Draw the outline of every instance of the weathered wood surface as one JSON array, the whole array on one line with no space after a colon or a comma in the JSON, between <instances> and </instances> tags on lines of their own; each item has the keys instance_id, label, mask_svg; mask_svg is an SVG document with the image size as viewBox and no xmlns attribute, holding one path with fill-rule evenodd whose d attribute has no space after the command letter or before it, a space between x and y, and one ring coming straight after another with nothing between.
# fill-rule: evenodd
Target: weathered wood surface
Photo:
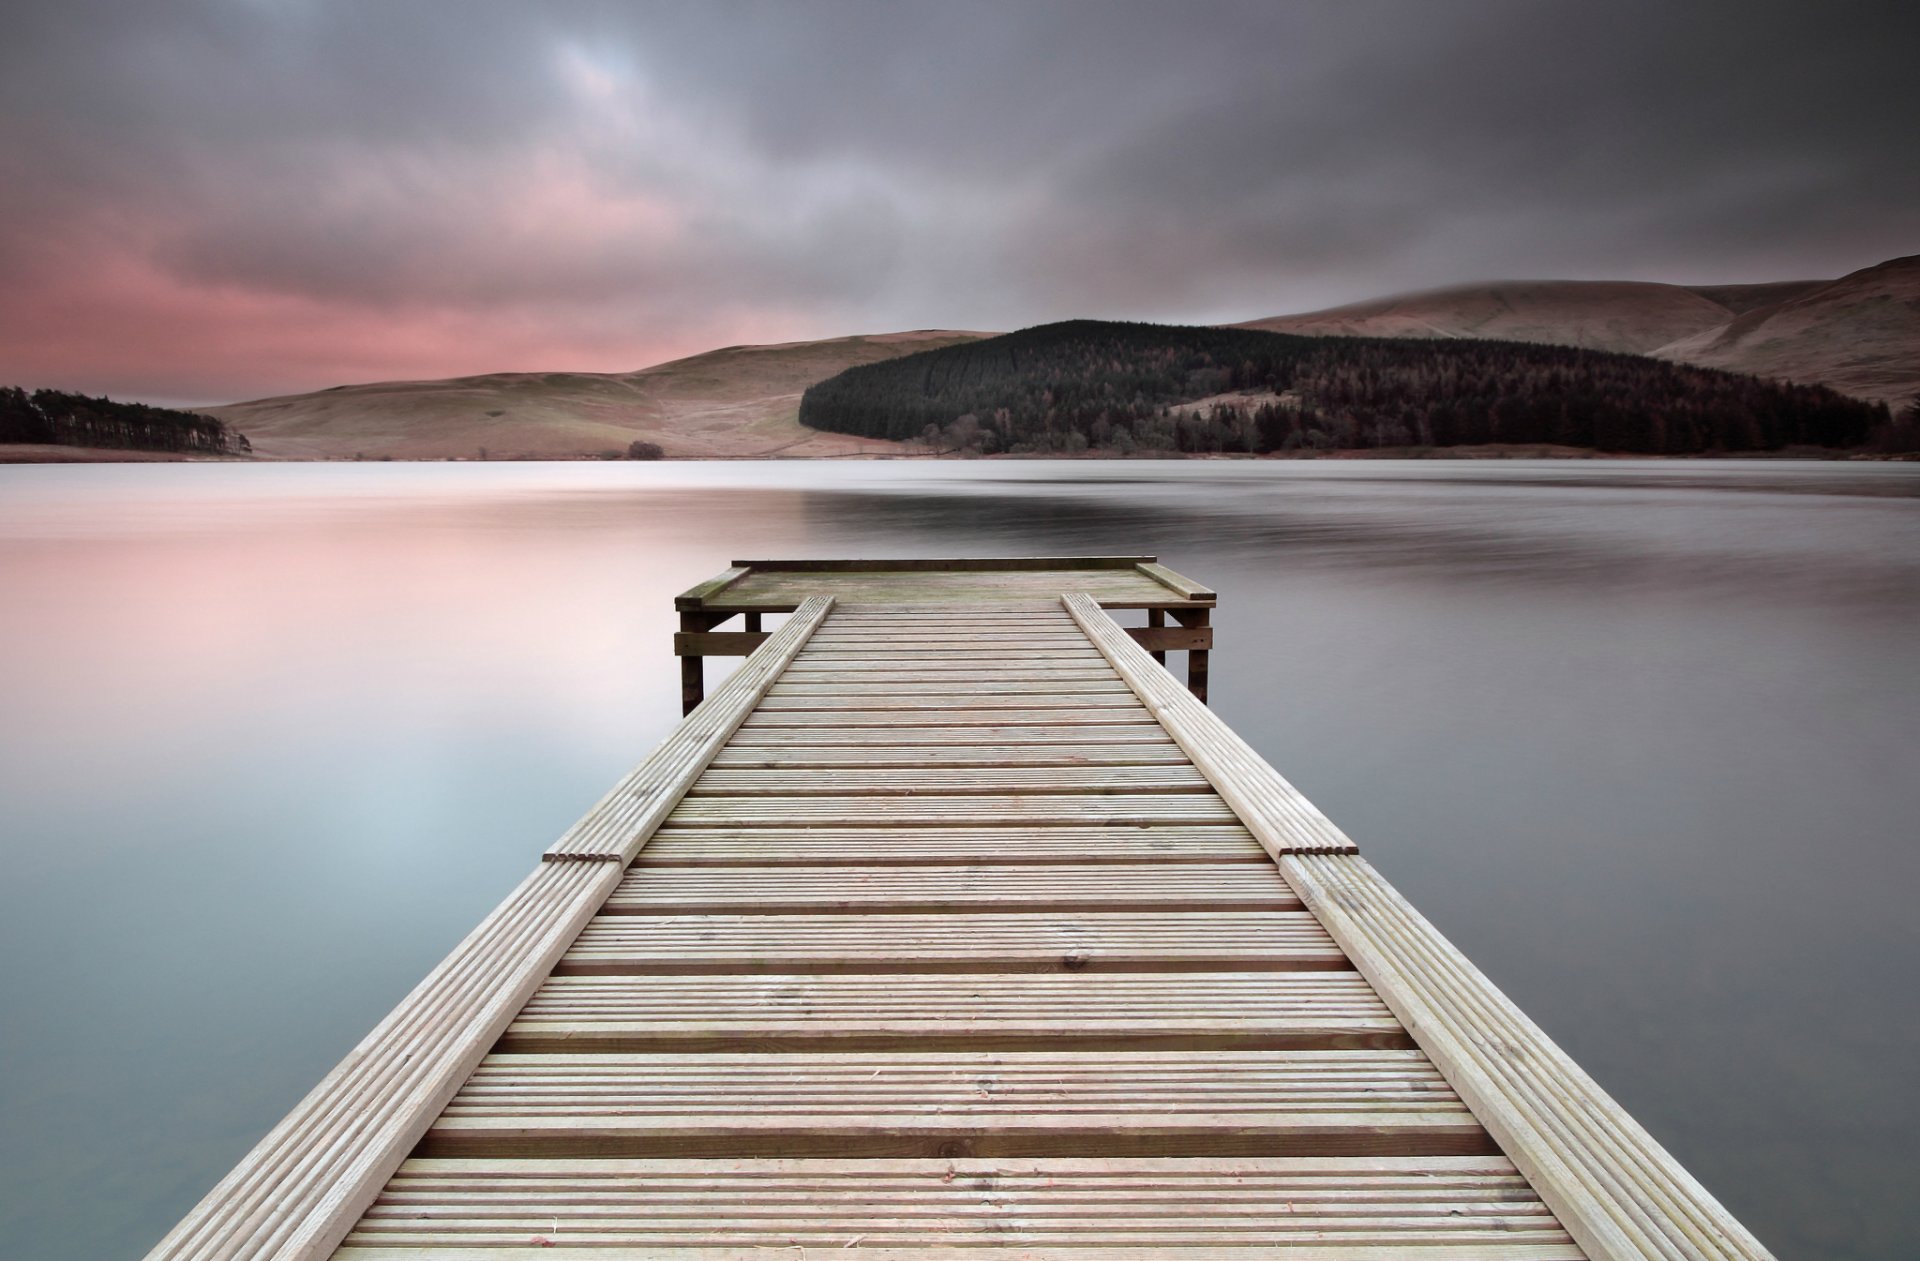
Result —
<instances>
[{"instance_id":1,"label":"weathered wood surface","mask_svg":"<svg viewBox=\"0 0 1920 1261\"><path fill-rule=\"evenodd\" d=\"M885 972L1134 971L1346 969L1346 958L1312 916L1302 911L1209 911L1203 914L1143 914L1128 905L1125 910L930 912L782 913L603 916L591 923L557 967L560 974L692 972L843 971Z\"/></svg>"},{"instance_id":2,"label":"weathered wood surface","mask_svg":"<svg viewBox=\"0 0 1920 1261\"><path fill-rule=\"evenodd\" d=\"M833 829L744 827L687 829L669 825L656 831L639 864L648 869L665 866L956 865L987 861L1003 865L1050 864L1270 862L1269 857L1245 829L1236 825L1166 825L1124 828L1055 826L1014 829L990 827Z\"/></svg>"},{"instance_id":3,"label":"weathered wood surface","mask_svg":"<svg viewBox=\"0 0 1920 1261\"><path fill-rule=\"evenodd\" d=\"M530 1260L548 1245L628 1248L649 1257L735 1260L811 1250L855 1251L876 1261L974 1256L999 1248L1050 1261L1112 1261L1116 1248L1137 1256L1175 1255L1197 1261L1277 1255L1309 1261L1406 1261L1578 1261L1581 1255L1509 1163L1496 1156L1435 1157L1116 1159L1060 1158L1039 1166L993 1159L527 1160L418 1159L408 1162L341 1254L351 1261L418 1261L420 1248L472 1249L460 1261L515 1256L498 1245L520 1244Z\"/></svg>"},{"instance_id":4,"label":"weathered wood surface","mask_svg":"<svg viewBox=\"0 0 1920 1261\"><path fill-rule=\"evenodd\" d=\"M703 632L680 632L673 635L672 650L676 656L697 656L748 655L764 643L769 636L767 632L742 631L738 632L707 631Z\"/></svg>"},{"instance_id":5,"label":"weathered wood surface","mask_svg":"<svg viewBox=\"0 0 1920 1261\"><path fill-rule=\"evenodd\" d=\"M691 1055L499 1055L491 1057L441 1115L422 1146L422 1155L447 1157L512 1151L516 1156L881 1156L958 1154L1044 1157L1077 1140L1116 1156L1133 1147L1162 1154L1185 1143L1205 1146L1208 1155L1351 1154L1486 1154L1491 1150L1483 1130L1424 1058L1410 1051L1118 1053L966 1053Z\"/></svg>"},{"instance_id":6,"label":"weathered wood surface","mask_svg":"<svg viewBox=\"0 0 1920 1261\"><path fill-rule=\"evenodd\" d=\"M868 603L809 598L669 740L553 849L533 880L546 908L449 961L463 997L392 1018L175 1234L168 1261L327 1256L373 1261L499 1261L558 1248L705 1261L831 1246L885 1260L998 1254L1071 1261L1112 1256L1505 1259L1765 1257L1764 1252L1352 852L1352 844L1170 676L1084 585L1032 596L1061 566L976 567L966 581L1005 584L993 609L954 604L950 575L854 562L837 571ZM1202 630L1212 593L1140 557L1072 568L1077 579L1151 583L1184 634ZM746 586L819 576L757 563L715 581L682 616L723 617L710 601ZM876 607L879 584L936 577L937 598Z\"/></svg>"},{"instance_id":7,"label":"weathered wood surface","mask_svg":"<svg viewBox=\"0 0 1920 1261\"><path fill-rule=\"evenodd\" d=\"M1016 793L1020 794L1212 792L1210 784L1190 766L1144 767L1130 764L1117 767L1060 766L1054 767L1012 767L943 766L925 769L842 765L830 779L817 774L818 768L747 769L711 768L690 789L691 795L768 796L867 794L877 796L911 796L932 793L963 794Z\"/></svg>"},{"instance_id":8,"label":"weathered wood surface","mask_svg":"<svg viewBox=\"0 0 1920 1261\"><path fill-rule=\"evenodd\" d=\"M507 1051L621 1051L755 1046L768 1049L1011 1048L1051 1047L1133 1049L1396 1047L1410 1044L1405 1032L1363 980L1349 972L1086 973L922 974L585 975L551 977L528 1002L498 1043Z\"/></svg>"},{"instance_id":9,"label":"weathered wood surface","mask_svg":"<svg viewBox=\"0 0 1920 1261\"><path fill-rule=\"evenodd\" d=\"M741 611L778 611L795 607L800 600L815 594L831 594L867 619L954 618L977 609L990 610L993 620L1013 619L1026 612L1048 613L1052 601L1063 592L1089 592L1108 607L1161 608L1211 606L1217 598L1212 591L1167 569L1150 556L1049 558L971 558L891 560L739 560L725 573L684 593L676 603L682 609Z\"/></svg>"},{"instance_id":10,"label":"weathered wood surface","mask_svg":"<svg viewBox=\"0 0 1920 1261\"><path fill-rule=\"evenodd\" d=\"M871 911L978 910L1024 907L1061 911L1120 906L1134 911L1298 909L1300 899L1272 867L1245 863L1165 865L1155 862L1072 865L1007 864L991 860L963 866L839 865L815 868L635 868L610 895L605 909L609 915L705 913L722 909L771 914L788 910L862 909Z\"/></svg>"}]
</instances>

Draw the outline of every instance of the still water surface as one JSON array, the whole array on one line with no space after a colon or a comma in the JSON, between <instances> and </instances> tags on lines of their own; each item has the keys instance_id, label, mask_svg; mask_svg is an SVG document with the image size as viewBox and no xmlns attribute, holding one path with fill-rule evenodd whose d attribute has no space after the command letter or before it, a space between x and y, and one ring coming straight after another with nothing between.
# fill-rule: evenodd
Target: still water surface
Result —
<instances>
[{"instance_id":1,"label":"still water surface","mask_svg":"<svg viewBox=\"0 0 1920 1261\"><path fill-rule=\"evenodd\" d=\"M1223 592L1212 684L1217 709L1352 835L1383 870L1783 1257L1910 1258L1920 1251L1920 915L1920 633L1920 466L1726 463L1021 463L964 464L159 466L0 468L0 1256L94 1260L140 1254L526 872L541 850L678 720L670 597L740 555L930 555L1149 552Z\"/></svg>"}]
</instances>

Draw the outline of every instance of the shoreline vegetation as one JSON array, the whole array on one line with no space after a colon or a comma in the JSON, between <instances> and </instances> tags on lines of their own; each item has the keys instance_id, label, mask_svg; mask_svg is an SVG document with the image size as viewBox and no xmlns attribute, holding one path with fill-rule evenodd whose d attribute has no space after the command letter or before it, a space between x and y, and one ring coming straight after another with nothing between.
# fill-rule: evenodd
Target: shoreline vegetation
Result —
<instances>
[{"instance_id":1,"label":"shoreline vegetation","mask_svg":"<svg viewBox=\"0 0 1920 1261\"><path fill-rule=\"evenodd\" d=\"M1070 320L847 369L804 391L798 419L806 427L865 438L912 442L945 453L1076 455L1093 451L1256 455L1521 445L1631 455L1773 452L1791 448L1890 450L1909 437L1883 404L1852 398L1824 386L1797 385L1639 356L1548 344L1465 339L1310 337L1255 330Z\"/></svg>"},{"instance_id":2,"label":"shoreline vegetation","mask_svg":"<svg viewBox=\"0 0 1920 1261\"><path fill-rule=\"evenodd\" d=\"M163 458L248 457L252 450L249 440L217 416L47 389L29 392L17 387L0 387L0 445L0 451L38 450L51 453L43 458L56 462L95 461L102 452L136 453Z\"/></svg>"}]
</instances>

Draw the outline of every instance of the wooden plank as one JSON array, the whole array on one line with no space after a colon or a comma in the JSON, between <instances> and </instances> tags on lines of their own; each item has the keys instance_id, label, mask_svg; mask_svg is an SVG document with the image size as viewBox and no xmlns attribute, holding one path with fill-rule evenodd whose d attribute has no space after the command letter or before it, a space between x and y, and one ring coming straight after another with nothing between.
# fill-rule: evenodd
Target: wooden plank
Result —
<instances>
[{"instance_id":1,"label":"wooden plank","mask_svg":"<svg viewBox=\"0 0 1920 1261\"><path fill-rule=\"evenodd\" d=\"M768 632L675 632L672 641L672 650L676 656L717 656L748 655L771 637Z\"/></svg>"},{"instance_id":2,"label":"wooden plank","mask_svg":"<svg viewBox=\"0 0 1920 1261\"><path fill-rule=\"evenodd\" d=\"M1289 911L1302 908L1298 898L1272 867L1242 863L1169 865L1144 863L1052 866L1034 864L775 866L762 868L634 867L607 900L606 915L766 914L835 911L914 913L973 911L1056 911L1125 910L1136 914L1182 910Z\"/></svg>"},{"instance_id":3,"label":"wooden plank","mask_svg":"<svg viewBox=\"0 0 1920 1261\"><path fill-rule=\"evenodd\" d=\"M1003 864L1123 863L1150 860L1159 863L1271 862L1265 851L1239 825L1169 825L1122 828L1087 827L983 828L764 828L688 829L667 825L659 829L639 858L637 870L666 866L756 866L835 864L955 866L987 860Z\"/></svg>"},{"instance_id":4,"label":"wooden plank","mask_svg":"<svg viewBox=\"0 0 1920 1261\"><path fill-rule=\"evenodd\" d=\"M941 599L935 591L928 600L921 602L895 600L877 603L858 600L837 600L837 606L844 610L849 618L928 616L973 619L984 617L1017 617L1023 615L1050 617L1059 611L1058 595L1044 596L998 597L984 604L974 600Z\"/></svg>"},{"instance_id":5,"label":"wooden plank","mask_svg":"<svg viewBox=\"0 0 1920 1261\"><path fill-rule=\"evenodd\" d=\"M1038 603L1064 592L1084 592L1120 607L1211 607L1213 600L1185 599L1136 569L920 573L854 571L831 573L754 571L706 601L703 608L734 611L773 611L811 595L830 594L846 603L900 606L912 601L920 607L1006 606L1020 602Z\"/></svg>"},{"instance_id":6,"label":"wooden plank","mask_svg":"<svg viewBox=\"0 0 1920 1261\"><path fill-rule=\"evenodd\" d=\"M1213 648L1213 632L1211 627L1163 627L1123 628L1136 644L1151 652L1207 650Z\"/></svg>"},{"instance_id":7,"label":"wooden plank","mask_svg":"<svg viewBox=\"0 0 1920 1261\"><path fill-rule=\"evenodd\" d=\"M1148 559L1138 563L1136 567L1139 572L1163 586L1182 599L1211 602L1217 600L1217 595L1213 590L1186 578L1165 566Z\"/></svg>"},{"instance_id":8,"label":"wooden plank","mask_svg":"<svg viewBox=\"0 0 1920 1261\"><path fill-rule=\"evenodd\" d=\"M1005 709L1029 711L1057 709L1077 714L1099 711L1141 712L1139 701L1130 691L1016 693L1010 694L983 692L975 694L935 693L899 694L890 689L851 695L806 693L768 694L759 704L756 715L803 712L884 714L904 712L921 716L948 710L976 712Z\"/></svg>"},{"instance_id":9,"label":"wooden plank","mask_svg":"<svg viewBox=\"0 0 1920 1261\"><path fill-rule=\"evenodd\" d=\"M497 1037L501 1035L620 877L613 864L542 864L488 916L148 1254L149 1261L285 1261L326 1256L353 1225Z\"/></svg>"},{"instance_id":10,"label":"wooden plank","mask_svg":"<svg viewBox=\"0 0 1920 1261\"><path fill-rule=\"evenodd\" d=\"M1158 734L1161 728L1149 711L1137 706L1128 708L1078 709L1038 707L1008 708L984 707L967 710L943 708L936 713L919 709L894 711L852 710L834 712L757 710L741 724L743 730L816 728L831 729L883 728L976 727L998 728L1044 726L1058 727L1143 726Z\"/></svg>"},{"instance_id":11,"label":"wooden plank","mask_svg":"<svg viewBox=\"0 0 1920 1261\"><path fill-rule=\"evenodd\" d=\"M1146 914L1136 911L898 914L864 911L853 914L709 914L697 916L600 916L590 923L558 966L557 974L652 974L674 972L999 972L1103 970L1146 971L1345 969L1348 962L1315 919L1303 912L1270 911Z\"/></svg>"},{"instance_id":12,"label":"wooden plank","mask_svg":"<svg viewBox=\"0 0 1920 1261\"><path fill-rule=\"evenodd\" d=\"M832 608L831 598L817 597L807 602L716 691L696 708L653 753L616 786L544 854L548 861L577 860L629 863L710 760L728 740Z\"/></svg>"},{"instance_id":13,"label":"wooden plank","mask_svg":"<svg viewBox=\"0 0 1920 1261\"><path fill-rule=\"evenodd\" d=\"M824 974L608 976L553 976L529 1001L496 1048L513 1053L725 1050L1026 1049L1070 1050L1345 1049L1408 1047L1407 1034L1359 977L1335 971L1190 973Z\"/></svg>"},{"instance_id":14,"label":"wooden plank","mask_svg":"<svg viewBox=\"0 0 1920 1261\"><path fill-rule=\"evenodd\" d=\"M517 1158L753 1155L757 1158L928 1155L1056 1156L1095 1147L1110 1156L1342 1154L1383 1156L1493 1154L1484 1130L1420 1054L1406 1051L1258 1052L1212 1051L1172 1053L990 1053L862 1055L494 1055L484 1062L430 1130L419 1150L420 1156Z\"/></svg>"},{"instance_id":15,"label":"wooden plank","mask_svg":"<svg viewBox=\"0 0 1920 1261\"><path fill-rule=\"evenodd\" d=\"M880 797L689 798L680 802L670 815L672 822L683 827L788 826L857 827L1020 825L1087 825L1117 827L1175 823L1236 823L1235 814L1217 797L1195 794L1106 796L1002 794L951 798L904 799Z\"/></svg>"},{"instance_id":16,"label":"wooden plank","mask_svg":"<svg viewBox=\"0 0 1920 1261\"><path fill-rule=\"evenodd\" d=\"M340 1255L359 1261L419 1261L421 1248L459 1248L462 1260L536 1255L532 1248L584 1244L643 1250L646 1257L732 1261L799 1249L852 1250L877 1261L990 1256L1003 1250L1048 1261L1112 1261L1116 1255L1213 1261L1282 1255L1302 1261L1407 1261L1579 1261L1579 1254L1508 1161L1496 1155L1471 1156L1155 1158L1050 1157L1012 1165L1000 1158L699 1160L627 1159L411 1159Z\"/></svg>"},{"instance_id":17,"label":"wooden plank","mask_svg":"<svg viewBox=\"0 0 1920 1261\"><path fill-rule=\"evenodd\" d=\"M904 663L925 662L930 654L920 649L893 645L867 648L821 648L809 653L807 659L811 664L852 664L866 662L885 663L899 669ZM1086 663L1100 660L1100 654L1084 643L1056 648L1038 648L1020 651L1019 658L1023 663L1068 661ZM935 656L948 661L1001 662L1007 654L999 648L955 645L940 650Z\"/></svg>"},{"instance_id":18,"label":"wooden plank","mask_svg":"<svg viewBox=\"0 0 1920 1261\"><path fill-rule=\"evenodd\" d=\"M1355 844L1207 707L1178 684L1104 612L1084 596L1064 596L1064 606L1150 710L1255 835L1276 857L1293 852L1356 852Z\"/></svg>"},{"instance_id":19,"label":"wooden plank","mask_svg":"<svg viewBox=\"0 0 1920 1261\"><path fill-rule=\"evenodd\" d=\"M1050 669L1044 666L1016 671L992 669L968 673L897 670L878 673L822 670L810 662L806 670L785 676L775 688L781 694L950 694L970 687L994 690L1001 693L1044 692L1131 694L1122 680L1102 663Z\"/></svg>"},{"instance_id":20,"label":"wooden plank","mask_svg":"<svg viewBox=\"0 0 1920 1261\"><path fill-rule=\"evenodd\" d=\"M1059 766L1054 767L948 766L921 768L832 767L782 770L711 768L689 789L689 796L841 796L866 794L879 796L1099 793L1213 792L1210 783L1189 765L1162 767L1121 766L1117 767Z\"/></svg>"},{"instance_id":21,"label":"wooden plank","mask_svg":"<svg viewBox=\"0 0 1920 1261\"><path fill-rule=\"evenodd\" d=\"M1348 855L1290 854L1279 859L1281 868L1328 929L1424 1048L1583 1248L1597 1261L1648 1257L1765 1261L1772 1255L1625 1111L1364 860Z\"/></svg>"},{"instance_id":22,"label":"wooden plank","mask_svg":"<svg viewBox=\"0 0 1920 1261\"><path fill-rule=\"evenodd\" d=\"M978 622L932 627L910 626L857 627L846 623L834 624L820 636L821 641L868 646L887 643L896 643L933 647L959 642L1021 643L1028 642L1043 644L1084 640L1072 622L1064 619L1016 626L999 626Z\"/></svg>"},{"instance_id":23,"label":"wooden plank","mask_svg":"<svg viewBox=\"0 0 1920 1261\"><path fill-rule=\"evenodd\" d=\"M983 672L983 660L992 665L990 658L978 656L956 657L915 657L898 654L873 655L837 654L830 658L796 660L791 669L791 674L871 675L884 678L903 673L919 673L952 677L979 677ZM1097 652L1088 651L1064 656L1054 655L1038 659L1023 656L1015 673L1027 672L1041 674L1088 672L1104 677L1111 677L1111 667Z\"/></svg>"},{"instance_id":24,"label":"wooden plank","mask_svg":"<svg viewBox=\"0 0 1920 1261\"><path fill-rule=\"evenodd\" d=\"M1151 720L1098 725L1047 723L1003 724L970 722L953 724L944 713L939 721L910 726L884 724L879 728L813 722L799 723L784 718L779 724L744 722L727 747L731 749L853 747L889 749L992 743L1032 747L1057 746L1092 749L1105 745L1166 746L1178 747L1159 725Z\"/></svg>"},{"instance_id":25,"label":"wooden plank","mask_svg":"<svg viewBox=\"0 0 1920 1261\"><path fill-rule=\"evenodd\" d=\"M1110 683L1120 681L1105 661L1060 667L1036 666L994 670L990 677L983 677L979 670L954 667L946 669L890 668L870 670L847 670L796 662L783 676L781 686L809 687L830 686L880 686L937 685L944 688L964 686L970 681L999 684L1086 683Z\"/></svg>"},{"instance_id":26,"label":"wooden plank","mask_svg":"<svg viewBox=\"0 0 1920 1261\"><path fill-rule=\"evenodd\" d=\"M1055 571L1091 569L1132 569L1158 560L1152 556L1086 555L1082 556L928 558L917 557L860 559L836 559L736 560L730 563L736 568L764 572L837 573L860 572L917 573Z\"/></svg>"},{"instance_id":27,"label":"wooden plank","mask_svg":"<svg viewBox=\"0 0 1920 1261\"><path fill-rule=\"evenodd\" d=\"M708 764L711 769L805 770L842 767L862 769L960 767L993 768L1189 766L1185 753L1170 741L1163 743L1056 745L965 744L890 747L886 745L842 746L727 746Z\"/></svg>"},{"instance_id":28,"label":"wooden plank","mask_svg":"<svg viewBox=\"0 0 1920 1261\"><path fill-rule=\"evenodd\" d=\"M676 610L698 610L703 608L707 600L747 576L748 568L736 565L722 573L681 593L675 600Z\"/></svg>"}]
</instances>

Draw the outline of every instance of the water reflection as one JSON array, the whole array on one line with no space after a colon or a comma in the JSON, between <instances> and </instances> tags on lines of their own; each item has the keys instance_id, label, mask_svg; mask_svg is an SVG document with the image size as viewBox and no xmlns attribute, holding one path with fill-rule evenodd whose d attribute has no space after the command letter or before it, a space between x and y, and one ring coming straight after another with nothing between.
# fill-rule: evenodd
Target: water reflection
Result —
<instances>
[{"instance_id":1,"label":"water reflection","mask_svg":"<svg viewBox=\"0 0 1920 1261\"><path fill-rule=\"evenodd\" d=\"M1898 466L1663 464L1194 464L163 467L0 470L0 819L9 875L0 885L6 1176L0 1183L11 1254L77 1258L137 1254L375 1021L678 716L670 596L743 554L897 555L1152 552L1222 591L1216 705L1782 1255L1901 1257L1920 1229L1909 1135L1920 1101L1905 1064L1920 1032L1910 981L1920 948L1908 902L1920 879L1911 752L1920 741L1920 470Z\"/></svg>"}]
</instances>

